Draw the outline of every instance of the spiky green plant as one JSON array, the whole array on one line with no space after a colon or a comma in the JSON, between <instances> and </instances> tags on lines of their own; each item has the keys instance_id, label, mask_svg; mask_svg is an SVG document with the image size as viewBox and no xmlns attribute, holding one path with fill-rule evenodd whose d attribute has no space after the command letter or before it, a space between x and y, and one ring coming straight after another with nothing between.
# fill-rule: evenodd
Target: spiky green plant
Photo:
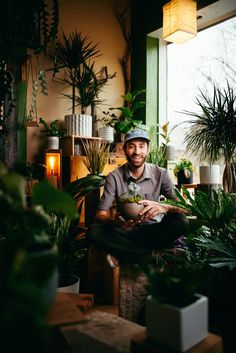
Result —
<instances>
[{"instance_id":1,"label":"spiky green plant","mask_svg":"<svg viewBox=\"0 0 236 353\"><path fill-rule=\"evenodd\" d=\"M89 65L89 61L93 59L98 56L100 51L98 48L98 44L93 45L91 41L89 41L87 36L82 37L82 33L76 31L72 32L67 36L63 31L62 34L62 39L58 41L57 46L56 53L53 54L53 58L55 58L54 67L54 73L64 68L65 72L65 78L61 80L70 85L72 89L72 95L64 95L68 98L72 100L72 114L76 113L75 112L76 102L76 88L78 85L78 78L79 72L83 71L84 75L86 69L86 74L88 74ZM84 85L88 82L84 79ZM82 110L84 108L82 105Z\"/></svg>"},{"instance_id":2,"label":"spiky green plant","mask_svg":"<svg viewBox=\"0 0 236 353\"><path fill-rule=\"evenodd\" d=\"M210 197L205 193L198 190L193 197L188 190L183 187L182 190L184 197L178 189L175 189L175 192L178 199L177 201L173 200L167 200L163 202L183 208L189 211L191 215L195 216L211 229L213 233L224 227L232 222L235 216L236 212L236 203L235 196L222 190L212 190L212 197Z\"/></svg>"},{"instance_id":3,"label":"spiky green plant","mask_svg":"<svg viewBox=\"0 0 236 353\"><path fill-rule=\"evenodd\" d=\"M107 143L100 140L87 140L83 141L82 142L85 154L83 161L85 165L91 174L95 174L100 175L103 171L106 164L108 160L109 154L109 146Z\"/></svg>"},{"instance_id":4,"label":"spiky green plant","mask_svg":"<svg viewBox=\"0 0 236 353\"><path fill-rule=\"evenodd\" d=\"M166 146L164 145L160 146L153 146L150 151L147 158L147 162L149 163L156 164L160 167L165 167L166 162L165 158Z\"/></svg>"},{"instance_id":5,"label":"spiky green plant","mask_svg":"<svg viewBox=\"0 0 236 353\"><path fill-rule=\"evenodd\" d=\"M214 85L212 98L201 90L198 98L197 96L196 103L201 110L199 113L195 112L184 111L184 113L195 118L195 119L189 122L190 128L185 137L186 148L198 153L199 153L201 160L208 160L212 163L219 159L220 157L224 156L225 168L223 178L223 187L225 191L231 191L233 182L231 166L232 159L236 148L236 91L227 83L227 87L224 89L219 88L218 86Z\"/></svg>"}]
</instances>

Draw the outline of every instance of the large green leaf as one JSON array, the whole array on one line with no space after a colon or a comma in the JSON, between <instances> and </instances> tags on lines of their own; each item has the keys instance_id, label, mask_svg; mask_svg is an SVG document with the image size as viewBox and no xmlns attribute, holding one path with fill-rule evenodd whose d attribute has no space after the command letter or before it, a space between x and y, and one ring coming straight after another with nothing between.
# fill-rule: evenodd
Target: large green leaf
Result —
<instances>
[{"instance_id":1,"label":"large green leaf","mask_svg":"<svg viewBox=\"0 0 236 353\"><path fill-rule=\"evenodd\" d=\"M76 218L77 214L77 209L76 202L71 196L64 192L53 187L45 180L44 180L36 184L33 189L32 200L33 205L40 205L44 206L47 210L52 211L60 211L70 219Z\"/></svg>"}]
</instances>

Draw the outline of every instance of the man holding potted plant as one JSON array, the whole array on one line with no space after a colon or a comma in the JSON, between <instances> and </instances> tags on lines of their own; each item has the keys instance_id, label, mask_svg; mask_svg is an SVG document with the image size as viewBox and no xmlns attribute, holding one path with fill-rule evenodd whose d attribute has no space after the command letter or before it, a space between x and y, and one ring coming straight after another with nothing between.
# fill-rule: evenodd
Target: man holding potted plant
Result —
<instances>
[{"instance_id":1,"label":"man holding potted plant","mask_svg":"<svg viewBox=\"0 0 236 353\"><path fill-rule=\"evenodd\" d=\"M113 255L122 261L137 263L150 258L153 250L157 250L172 247L175 240L180 236L186 234L188 223L187 219L184 214L188 213L184 209L170 205L159 203L160 196L162 195L169 199L175 199L173 191L173 185L166 169L145 162L149 151L149 144L150 140L146 131L139 129L134 129L125 134L124 147L124 152L128 162L109 174L106 179L103 195L97 210L95 218L96 223L92 224L88 232L88 240L95 246ZM128 191L130 182L135 183L139 188L139 192L143 199L137 202L144 207L135 221L131 220L125 221L120 219L114 219L110 217L110 209L115 201L123 194Z\"/></svg>"}]
</instances>

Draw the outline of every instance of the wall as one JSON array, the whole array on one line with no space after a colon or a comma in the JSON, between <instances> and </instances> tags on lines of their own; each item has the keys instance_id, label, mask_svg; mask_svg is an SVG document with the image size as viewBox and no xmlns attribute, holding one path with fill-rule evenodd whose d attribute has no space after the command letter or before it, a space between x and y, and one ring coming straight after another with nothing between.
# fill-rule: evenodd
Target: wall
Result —
<instances>
[{"instance_id":1,"label":"wall","mask_svg":"<svg viewBox=\"0 0 236 353\"><path fill-rule=\"evenodd\" d=\"M106 110L110 107L122 105L122 100L120 95L124 93L124 82L120 60L124 54L126 46L119 23L115 15L114 10L123 11L129 1L127 0L77 0L59 0L60 8L59 37L61 34L61 28L67 34L75 30L82 32L83 36L87 36L95 45L97 42L102 55L96 59L95 67L99 71L103 66L107 66L109 74L117 73L116 78L110 80L108 85L104 87L104 91L99 98L106 100L100 108L102 110ZM47 122L58 118L62 123L65 114L70 114L71 103L59 94L67 92L64 84L53 79L51 73L47 72L48 97L39 93L37 100L37 113L38 117L42 116ZM39 128L35 127L31 127L27 129L27 161L39 161L42 157L42 151L45 146L45 142ZM50 68L53 64L48 60L41 56L40 61L44 69ZM31 99L31 84L29 81L28 94L28 107ZM98 116L102 116L100 110L98 110Z\"/></svg>"}]
</instances>

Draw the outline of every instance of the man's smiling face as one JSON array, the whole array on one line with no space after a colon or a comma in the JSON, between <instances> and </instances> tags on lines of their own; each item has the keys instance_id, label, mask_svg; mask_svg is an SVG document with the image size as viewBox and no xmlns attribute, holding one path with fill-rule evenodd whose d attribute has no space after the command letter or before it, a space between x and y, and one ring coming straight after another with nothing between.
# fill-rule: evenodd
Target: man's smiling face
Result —
<instances>
[{"instance_id":1,"label":"man's smiling face","mask_svg":"<svg viewBox=\"0 0 236 353\"><path fill-rule=\"evenodd\" d=\"M124 149L125 154L128 161L134 168L138 168L142 166L145 162L149 151L149 146L147 142L143 139L135 139L127 142Z\"/></svg>"}]
</instances>

